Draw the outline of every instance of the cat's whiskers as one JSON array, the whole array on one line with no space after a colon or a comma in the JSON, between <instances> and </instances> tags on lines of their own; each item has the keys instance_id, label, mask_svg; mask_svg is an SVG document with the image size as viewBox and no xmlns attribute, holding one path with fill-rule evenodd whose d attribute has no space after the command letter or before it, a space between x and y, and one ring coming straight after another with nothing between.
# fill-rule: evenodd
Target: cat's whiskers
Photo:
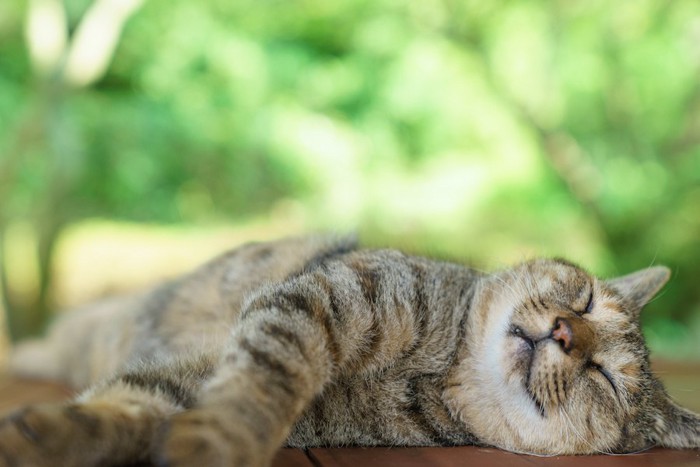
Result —
<instances>
[{"instance_id":1,"label":"cat's whiskers","mask_svg":"<svg viewBox=\"0 0 700 467\"><path fill-rule=\"evenodd\" d=\"M564 405L559 405L559 412L563 417L566 421L569 428L572 431L576 438L589 448L593 452L606 455L611 453L608 451L599 449L594 446L592 442L588 441L577 429L575 425L571 419Z\"/></svg>"},{"instance_id":2,"label":"cat's whiskers","mask_svg":"<svg viewBox=\"0 0 700 467\"><path fill-rule=\"evenodd\" d=\"M562 431L563 437L568 439L569 434L573 434L574 437L583 444L593 448L591 444L576 428L568 413L567 412L565 407L562 405L558 407L558 412L561 417L565 421L565 425L562 426L567 429Z\"/></svg>"},{"instance_id":3,"label":"cat's whiskers","mask_svg":"<svg viewBox=\"0 0 700 467\"><path fill-rule=\"evenodd\" d=\"M504 300L511 309L515 309L518 304L515 300L514 296L516 296L517 292L511 288L512 296L509 294L498 297L503 300ZM501 290L493 286L488 284L484 284L483 287L490 292L497 293ZM499 278L505 286L510 287L506 282Z\"/></svg>"},{"instance_id":4,"label":"cat's whiskers","mask_svg":"<svg viewBox=\"0 0 700 467\"><path fill-rule=\"evenodd\" d=\"M577 429L563 405L562 405L557 408L559 413L565 421L565 427L568 428L563 434L568 438L568 434L572 433L577 440L592 449L596 452L601 452L595 448Z\"/></svg>"},{"instance_id":5,"label":"cat's whiskers","mask_svg":"<svg viewBox=\"0 0 700 467\"><path fill-rule=\"evenodd\" d=\"M514 278L520 286L521 288L519 295L525 297L525 299L531 301L534 305L535 301L532 292L538 289L537 285L533 281L533 274L518 274L513 276Z\"/></svg>"},{"instance_id":6,"label":"cat's whiskers","mask_svg":"<svg viewBox=\"0 0 700 467\"><path fill-rule=\"evenodd\" d=\"M508 289L510 293L500 297L500 298L504 299L511 308L516 308L516 303L515 298L519 295L517 290L514 289L511 284L510 284L502 278L497 275L494 275L493 278L499 282L503 286ZM498 289L492 286L488 282L483 285L491 292L499 293Z\"/></svg>"}]
</instances>

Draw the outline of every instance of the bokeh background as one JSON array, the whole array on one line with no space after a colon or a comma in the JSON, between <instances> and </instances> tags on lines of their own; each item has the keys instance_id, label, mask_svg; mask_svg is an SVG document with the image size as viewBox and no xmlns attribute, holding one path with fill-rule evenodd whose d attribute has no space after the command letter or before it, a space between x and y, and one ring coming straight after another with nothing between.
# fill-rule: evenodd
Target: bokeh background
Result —
<instances>
[{"instance_id":1,"label":"bokeh background","mask_svg":"<svg viewBox=\"0 0 700 467\"><path fill-rule=\"evenodd\" d=\"M446 0L19 0L0 2L0 274L6 333L12 340L39 332L55 311L175 275L238 243L312 231L357 232L366 245L395 247L469 263L487 271L537 255L562 255L605 277L656 264L668 264L674 272L670 283L644 314L645 332L657 356L700 359L700 3L694 0L615 2L591 0L520 1Z\"/></svg>"}]
</instances>

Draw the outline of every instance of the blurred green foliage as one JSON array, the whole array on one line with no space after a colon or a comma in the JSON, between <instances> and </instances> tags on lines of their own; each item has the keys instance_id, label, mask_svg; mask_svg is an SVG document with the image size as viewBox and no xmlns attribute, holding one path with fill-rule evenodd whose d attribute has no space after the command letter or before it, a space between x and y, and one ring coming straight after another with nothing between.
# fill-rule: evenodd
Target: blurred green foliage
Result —
<instances>
[{"instance_id":1,"label":"blurred green foliage","mask_svg":"<svg viewBox=\"0 0 700 467\"><path fill-rule=\"evenodd\" d=\"M23 22L32 2L0 3L0 218L3 227L19 221L32 223L40 234L47 231L45 265L50 271L51 241L68 224L93 216L146 222L216 224L293 209L312 229L357 229L369 244L391 244L472 261L487 268L531 254L556 254L572 258L602 275L620 274L655 263L666 263L674 269L673 281L645 318L652 343L673 352L682 350L700 355L700 92L700 3L692 0L617 2L590 1L356 0L238 0L147 0L126 23L106 73L93 86L69 87L31 71ZM65 0L69 35L75 32L93 1Z\"/></svg>"}]
</instances>

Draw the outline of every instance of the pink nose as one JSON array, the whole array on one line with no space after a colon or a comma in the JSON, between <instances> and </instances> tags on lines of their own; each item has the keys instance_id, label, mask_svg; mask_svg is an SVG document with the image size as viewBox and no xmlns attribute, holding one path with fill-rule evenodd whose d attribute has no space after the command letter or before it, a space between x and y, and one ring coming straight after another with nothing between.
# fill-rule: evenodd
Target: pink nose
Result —
<instances>
[{"instance_id":1,"label":"pink nose","mask_svg":"<svg viewBox=\"0 0 700 467\"><path fill-rule=\"evenodd\" d=\"M554 326L552 330L551 337L560 344L565 352L569 352L573 347L574 341L573 343L574 336L572 328L568 321L564 318L556 318Z\"/></svg>"}]
</instances>

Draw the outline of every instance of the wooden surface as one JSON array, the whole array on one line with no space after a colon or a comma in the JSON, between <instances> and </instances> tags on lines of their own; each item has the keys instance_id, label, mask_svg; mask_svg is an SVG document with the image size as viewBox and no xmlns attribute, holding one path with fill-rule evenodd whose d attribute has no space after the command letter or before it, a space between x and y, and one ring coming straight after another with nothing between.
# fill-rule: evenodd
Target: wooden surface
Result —
<instances>
[{"instance_id":1,"label":"wooden surface","mask_svg":"<svg viewBox=\"0 0 700 467\"><path fill-rule=\"evenodd\" d=\"M273 463L273 467L376 467L383 466L422 467L426 466L447 467L469 466L474 467L549 467L556 466L579 467L681 467L700 466L700 450L680 450L656 449L633 455L611 456L566 456L546 458L514 454L495 449L466 446L445 448L343 448L299 450L295 449L280 449ZM26 404L66 400L72 393L67 388L51 383L0 378L0 416ZM700 413L700 364L655 364L655 371L664 381L671 395L683 405Z\"/></svg>"},{"instance_id":2,"label":"wooden surface","mask_svg":"<svg viewBox=\"0 0 700 467\"><path fill-rule=\"evenodd\" d=\"M524 467L551 466L584 467L646 467L657 466L661 467L700 466L700 450L688 451L656 449L641 454L618 456L565 456L546 458L514 454L495 449L479 448L471 446L440 448L373 448L369 449L355 448L313 449L308 454L322 466L347 467L399 466L404 467L454 467L458 466L491 467ZM288 465L280 462L279 467Z\"/></svg>"}]
</instances>

